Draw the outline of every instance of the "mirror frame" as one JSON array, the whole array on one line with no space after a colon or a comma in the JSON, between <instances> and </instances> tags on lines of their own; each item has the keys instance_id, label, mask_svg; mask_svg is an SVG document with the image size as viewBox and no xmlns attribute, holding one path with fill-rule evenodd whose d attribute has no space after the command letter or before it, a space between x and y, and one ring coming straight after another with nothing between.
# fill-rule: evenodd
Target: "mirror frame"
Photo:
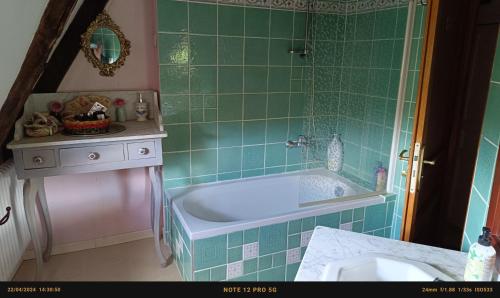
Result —
<instances>
[{"instance_id":1,"label":"mirror frame","mask_svg":"<svg viewBox=\"0 0 500 298\"><path fill-rule=\"evenodd\" d=\"M100 70L99 74L103 76L113 76L116 69L124 65L125 59L130 53L130 41L125 38L119 27L111 18L105 10L102 13L98 15L94 21L90 24L85 33L81 35L81 49L84 53L88 61L92 63L94 67ZM99 28L106 28L114 32L120 42L120 55L114 63L106 64L102 62L95 57L94 53L90 47L91 40L93 33Z\"/></svg>"}]
</instances>

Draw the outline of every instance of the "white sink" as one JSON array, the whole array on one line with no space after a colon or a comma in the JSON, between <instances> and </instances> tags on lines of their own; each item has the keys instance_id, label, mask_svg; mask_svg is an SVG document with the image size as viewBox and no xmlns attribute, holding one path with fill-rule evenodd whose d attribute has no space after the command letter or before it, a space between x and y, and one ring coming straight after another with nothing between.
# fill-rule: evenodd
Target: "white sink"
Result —
<instances>
[{"instance_id":1,"label":"white sink","mask_svg":"<svg viewBox=\"0 0 500 298\"><path fill-rule=\"evenodd\" d=\"M433 281L437 278L443 281L453 281L453 279L431 266L425 263L379 254L371 254L349 259L332 262L327 264L321 277L321 281Z\"/></svg>"}]
</instances>

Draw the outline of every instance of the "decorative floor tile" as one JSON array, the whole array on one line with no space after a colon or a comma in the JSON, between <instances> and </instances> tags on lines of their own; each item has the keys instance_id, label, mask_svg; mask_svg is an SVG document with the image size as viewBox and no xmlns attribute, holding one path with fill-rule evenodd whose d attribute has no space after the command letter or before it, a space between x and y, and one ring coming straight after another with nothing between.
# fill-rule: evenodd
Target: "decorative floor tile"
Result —
<instances>
[{"instance_id":1,"label":"decorative floor tile","mask_svg":"<svg viewBox=\"0 0 500 298\"><path fill-rule=\"evenodd\" d=\"M241 261L237 262L231 263L227 265L227 279L231 279L239 277L243 275L243 263L244 262Z\"/></svg>"},{"instance_id":2,"label":"decorative floor tile","mask_svg":"<svg viewBox=\"0 0 500 298\"><path fill-rule=\"evenodd\" d=\"M259 244L258 242L255 242L251 243L243 245L243 260L247 260L249 259L258 257L259 253Z\"/></svg>"},{"instance_id":3,"label":"decorative floor tile","mask_svg":"<svg viewBox=\"0 0 500 298\"><path fill-rule=\"evenodd\" d=\"M301 247L287 250L287 254L286 261L287 264L291 264L296 263L301 261Z\"/></svg>"},{"instance_id":4,"label":"decorative floor tile","mask_svg":"<svg viewBox=\"0 0 500 298\"><path fill-rule=\"evenodd\" d=\"M308 244L312 235L313 231L306 231L301 233L301 247L306 247Z\"/></svg>"}]
</instances>

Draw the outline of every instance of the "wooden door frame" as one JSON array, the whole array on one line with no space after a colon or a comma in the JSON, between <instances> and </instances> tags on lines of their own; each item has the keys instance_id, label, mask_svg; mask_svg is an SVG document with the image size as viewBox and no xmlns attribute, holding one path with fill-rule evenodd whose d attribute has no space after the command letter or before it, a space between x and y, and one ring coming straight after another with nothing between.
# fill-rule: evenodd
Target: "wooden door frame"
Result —
<instances>
[{"instance_id":1,"label":"wooden door frame","mask_svg":"<svg viewBox=\"0 0 500 298\"><path fill-rule=\"evenodd\" d=\"M428 0L428 8L425 21L425 26L424 37L421 56L422 55L418 85L417 102L415 114L415 123L413 131L411 145L417 142L421 144L424 136L424 127L430 86L432 66L432 60L434 53L434 49L436 38L437 25L439 14L440 0ZM411 172L414 164L413 160L414 148L412 145L409 151L408 168L406 179L405 204L403 208L401 234L401 240L410 241L412 234L412 229L417 207L415 199L418 193L418 189L413 193L409 193L409 189L411 178ZM420 177L419 172L416 177Z\"/></svg>"}]
</instances>

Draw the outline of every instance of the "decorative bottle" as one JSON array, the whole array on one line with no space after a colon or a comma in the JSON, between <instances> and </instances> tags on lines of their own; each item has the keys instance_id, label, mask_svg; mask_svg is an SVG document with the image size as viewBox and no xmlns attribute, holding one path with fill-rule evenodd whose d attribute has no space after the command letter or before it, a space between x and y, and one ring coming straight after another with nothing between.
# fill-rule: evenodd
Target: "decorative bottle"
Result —
<instances>
[{"instance_id":1,"label":"decorative bottle","mask_svg":"<svg viewBox=\"0 0 500 298\"><path fill-rule=\"evenodd\" d=\"M490 234L491 232L489 228L483 226L482 235L480 235L477 242L471 245L468 254L464 275L464 281L491 281L495 268L496 252L491 243Z\"/></svg>"},{"instance_id":2,"label":"decorative bottle","mask_svg":"<svg viewBox=\"0 0 500 298\"><path fill-rule=\"evenodd\" d=\"M136 104L136 111L137 121L145 121L147 120L148 112L148 106L147 102L144 102L141 93L139 93L139 98L137 103Z\"/></svg>"},{"instance_id":3,"label":"decorative bottle","mask_svg":"<svg viewBox=\"0 0 500 298\"><path fill-rule=\"evenodd\" d=\"M340 134L333 134L333 138L328 147L327 152L327 157L328 161L327 166L328 170L334 171L335 172L339 172L342 170L343 164L344 155L343 146L342 140L340 138Z\"/></svg>"}]
</instances>

